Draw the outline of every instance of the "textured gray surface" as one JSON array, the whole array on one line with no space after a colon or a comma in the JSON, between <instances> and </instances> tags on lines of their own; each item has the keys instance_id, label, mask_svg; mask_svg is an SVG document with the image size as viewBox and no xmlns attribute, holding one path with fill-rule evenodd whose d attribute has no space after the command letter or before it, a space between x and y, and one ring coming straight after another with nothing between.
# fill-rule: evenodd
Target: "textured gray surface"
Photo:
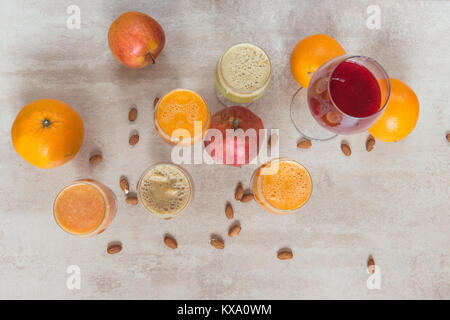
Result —
<instances>
[{"instance_id":1,"label":"textured gray surface","mask_svg":"<svg viewBox=\"0 0 450 320\"><path fill-rule=\"evenodd\" d=\"M450 1L181 1L33 1L5 0L0 2L0 103L4 112L1 117L0 268L0 298L158 298L167 299L258 298L281 299L304 298L353 298L357 299L404 298L450 298L449 213L449 147L444 135L450 127L449 90ZM177 221L161 221L125 204L118 183L124 173L134 185L143 170L154 162L170 160L170 147L162 141L152 127L152 105L154 97L177 87L184 87L199 91L214 112L221 108L214 94L213 70L218 57L231 45L243 41L255 43L267 51L273 64L273 82L266 95L250 108L263 118L266 128L281 128L280 153L302 162L310 171L315 185L312 198L299 214L283 217L268 214L255 203L235 204L236 218L242 225L242 234L230 240L226 235L229 224L223 212L225 202L232 199L234 187L239 180L247 184L255 167L235 168L196 165L185 166L195 180L196 197L189 211ZM353 149L352 157L346 159L339 150L340 138L315 145L308 151L296 150L297 133L289 119L289 102L297 86L289 71L289 54L299 39L315 33L327 33L339 40L348 52L371 56L381 62L391 76L403 80L415 90L421 103L420 117L415 131L403 141L391 144L378 142L370 154L363 149L367 134L346 137ZM66 101L82 115L86 130L85 143L76 158L65 166L46 171L32 167L17 156L10 141L10 128L16 114L25 104L40 98L54 98ZM118 197L118 213L109 230L92 239L73 239L58 228L52 218L52 201L62 186L81 176L97 179L111 187ZM156 65L143 70L129 70L119 64L110 53L107 42L107 28L117 16L128 10L143 11L156 18L166 31L167 44ZM373 254L382 272L382 290L367 290L365 265L368 254ZM71 3L81 7L82 30L68 30L66 9ZM66 267L73 264L81 267L81 290L66 289ZM381 30L371 30L366 27L366 8L377 3L381 9ZM222 234L226 241L226 249L219 252L207 244L212 233ZM125 250L116 256L106 256L105 247L112 240L121 240ZM168 231L178 239L179 249L174 251L165 248L161 238ZM281 262L276 259L277 249L291 246L295 256L294 260ZM99 166L89 167L88 158L95 150L101 150L105 160ZM139 118L133 126L128 123L127 111L134 102L139 107ZM140 131L141 141L133 150L126 144L131 130Z\"/></svg>"}]
</instances>

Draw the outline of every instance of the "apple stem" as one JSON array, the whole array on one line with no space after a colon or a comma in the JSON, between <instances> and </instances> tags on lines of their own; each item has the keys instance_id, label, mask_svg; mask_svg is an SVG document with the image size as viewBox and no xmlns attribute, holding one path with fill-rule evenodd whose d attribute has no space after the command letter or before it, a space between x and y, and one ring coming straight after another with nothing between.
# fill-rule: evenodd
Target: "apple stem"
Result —
<instances>
[{"instance_id":1,"label":"apple stem","mask_svg":"<svg viewBox=\"0 0 450 320\"><path fill-rule=\"evenodd\" d=\"M147 62L150 58L151 59L153 64L157 63L155 61L155 60L150 52L148 52L146 56L146 58Z\"/></svg>"}]
</instances>

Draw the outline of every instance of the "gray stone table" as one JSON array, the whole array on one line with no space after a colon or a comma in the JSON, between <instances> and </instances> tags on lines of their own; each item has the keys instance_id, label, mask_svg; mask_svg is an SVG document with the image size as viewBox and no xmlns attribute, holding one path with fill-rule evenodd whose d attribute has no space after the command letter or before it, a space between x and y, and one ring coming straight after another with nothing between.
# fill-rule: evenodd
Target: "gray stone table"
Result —
<instances>
[{"instance_id":1,"label":"gray stone table","mask_svg":"<svg viewBox=\"0 0 450 320\"><path fill-rule=\"evenodd\" d=\"M449 164L450 146L444 138L450 127L450 42L450 1L255 1L171 1L5 0L0 2L0 104L4 112L0 120L1 135L0 206L0 298L125 299L249 299L338 298L363 299L450 298L449 211ZM280 128L280 154L300 161L311 171L315 189L309 202L297 215L275 216L266 212L255 203L235 204L236 218L242 225L242 233L231 240L226 234L230 223L223 214L226 200L232 200L235 186L239 180L247 186L255 166L236 168L214 165L185 165L195 181L195 199L189 211L177 221L160 221L125 203L118 183L120 175L127 175L132 186L146 167L156 162L170 160L171 147L159 138L152 125L152 105L155 97L177 87L184 87L199 91L214 112L221 108L215 96L213 74L218 57L231 45L243 41L258 44L268 52L273 65L273 81L266 95L250 107L263 119L266 128ZM421 103L420 119L413 133L398 144L378 142L371 153L365 152L366 133L345 137L353 149L352 157L345 158L340 150L341 137L314 145L310 150L300 151L295 146L300 136L290 121L289 110L290 99L298 87L289 70L289 55L296 43L304 37L316 33L326 33L336 38L351 53L368 55L381 62L391 76L403 80L415 90ZM10 128L17 112L26 104L40 98L63 99L79 112L85 122L85 141L79 154L69 164L50 170L40 170L23 161L14 151L10 137ZM70 181L84 177L97 179L108 185L117 196L118 209L117 216L108 230L94 239L72 238L58 228L52 217L52 203L57 192ZM143 11L157 19L166 31L167 45L156 64L143 70L130 70L120 65L110 53L107 40L108 26L122 13L131 10ZM368 254L373 254L382 276L381 290L368 290L365 266ZM67 268L75 264L81 269L81 289L69 290L66 286ZM69 29L67 7L77 5L81 11L81 29ZM367 26L369 5L380 7L381 28L373 30ZM224 236L226 248L218 252L208 244L212 233ZM175 236L179 244L178 251L168 250L161 240L167 231ZM283 246L293 248L294 260L278 261L275 253ZM109 241L121 241L125 249L114 257L105 253ZM89 156L98 149L103 153L104 161L95 167L88 165ZM142 140L133 149L128 144L128 136L133 129L139 131ZM127 116L131 104L138 105L139 117L135 124L128 123Z\"/></svg>"}]
</instances>

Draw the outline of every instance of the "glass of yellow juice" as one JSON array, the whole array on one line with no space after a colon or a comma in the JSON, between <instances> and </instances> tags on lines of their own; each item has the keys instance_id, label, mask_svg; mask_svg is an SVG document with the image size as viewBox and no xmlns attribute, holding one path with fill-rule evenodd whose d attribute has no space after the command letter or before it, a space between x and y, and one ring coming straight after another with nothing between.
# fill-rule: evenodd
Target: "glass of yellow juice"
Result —
<instances>
[{"instance_id":1,"label":"glass of yellow juice","mask_svg":"<svg viewBox=\"0 0 450 320\"><path fill-rule=\"evenodd\" d=\"M155 128L159 135L168 143L174 145L179 144L188 146L201 141L209 128L211 120L211 115L210 111L202 97L193 91L186 89L175 89L163 96L158 102L155 108L154 115L154 122Z\"/></svg>"},{"instance_id":2,"label":"glass of yellow juice","mask_svg":"<svg viewBox=\"0 0 450 320\"><path fill-rule=\"evenodd\" d=\"M194 195L194 189L192 179L187 171L179 166L169 163L158 163L145 170L138 182L137 191L139 201L143 206L146 211L152 215L165 220L170 220L178 217L187 210L191 203Z\"/></svg>"},{"instance_id":3,"label":"glass of yellow juice","mask_svg":"<svg viewBox=\"0 0 450 320\"><path fill-rule=\"evenodd\" d=\"M297 211L306 204L312 193L312 181L309 173L305 167L296 161L286 158L278 158L270 161L258 168L253 175L251 183L253 193L256 201L264 208L268 211L275 214L284 215L293 213Z\"/></svg>"},{"instance_id":4,"label":"glass of yellow juice","mask_svg":"<svg viewBox=\"0 0 450 320\"><path fill-rule=\"evenodd\" d=\"M244 105L248 105L263 96L270 84L271 72L271 65L269 57L262 49L255 45L247 43L240 43L229 48L220 59L217 65L215 75L215 83L219 100L226 106L232 106L237 104Z\"/></svg>"},{"instance_id":5,"label":"glass of yellow juice","mask_svg":"<svg viewBox=\"0 0 450 320\"><path fill-rule=\"evenodd\" d=\"M115 216L116 204L114 196L111 190L101 183L97 181L89 179L83 179L72 182L61 190L55 199L53 209L55 221L63 230L72 235L80 237L91 237L104 231L110 224Z\"/></svg>"}]
</instances>

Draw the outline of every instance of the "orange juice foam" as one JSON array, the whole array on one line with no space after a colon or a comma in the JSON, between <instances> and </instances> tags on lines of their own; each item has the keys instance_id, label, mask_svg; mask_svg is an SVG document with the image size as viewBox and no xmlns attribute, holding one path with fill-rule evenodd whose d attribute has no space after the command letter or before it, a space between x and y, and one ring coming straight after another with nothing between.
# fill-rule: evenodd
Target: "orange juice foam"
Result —
<instances>
[{"instance_id":1,"label":"orange juice foam","mask_svg":"<svg viewBox=\"0 0 450 320\"><path fill-rule=\"evenodd\" d=\"M312 190L312 184L310 176L306 169L298 163L287 160L279 161L279 169L277 173L272 175L266 175L262 176L262 195L269 204L275 208L281 210L294 210L299 208L305 204L309 198Z\"/></svg>"},{"instance_id":2,"label":"orange juice foam","mask_svg":"<svg viewBox=\"0 0 450 320\"><path fill-rule=\"evenodd\" d=\"M194 132L194 121L201 121L201 128L205 129L206 125L209 120L209 111L204 101L201 96L191 90L183 89L178 89L170 92L162 98L158 105L156 119L160 127L167 135L172 136L175 130L180 129L184 129L188 131L193 138L195 134L199 134L198 132Z\"/></svg>"},{"instance_id":3,"label":"orange juice foam","mask_svg":"<svg viewBox=\"0 0 450 320\"><path fill-rule=\"evenodd\" d=\"M100 225L105 217L106 207L105 201L101 193L94 187L88 184L76 184L66 188L60 193L55 202L54 210L57 223L66 231L73 234L82 235L88 234L96 230Z\"/></svg>"}]
</instances>

